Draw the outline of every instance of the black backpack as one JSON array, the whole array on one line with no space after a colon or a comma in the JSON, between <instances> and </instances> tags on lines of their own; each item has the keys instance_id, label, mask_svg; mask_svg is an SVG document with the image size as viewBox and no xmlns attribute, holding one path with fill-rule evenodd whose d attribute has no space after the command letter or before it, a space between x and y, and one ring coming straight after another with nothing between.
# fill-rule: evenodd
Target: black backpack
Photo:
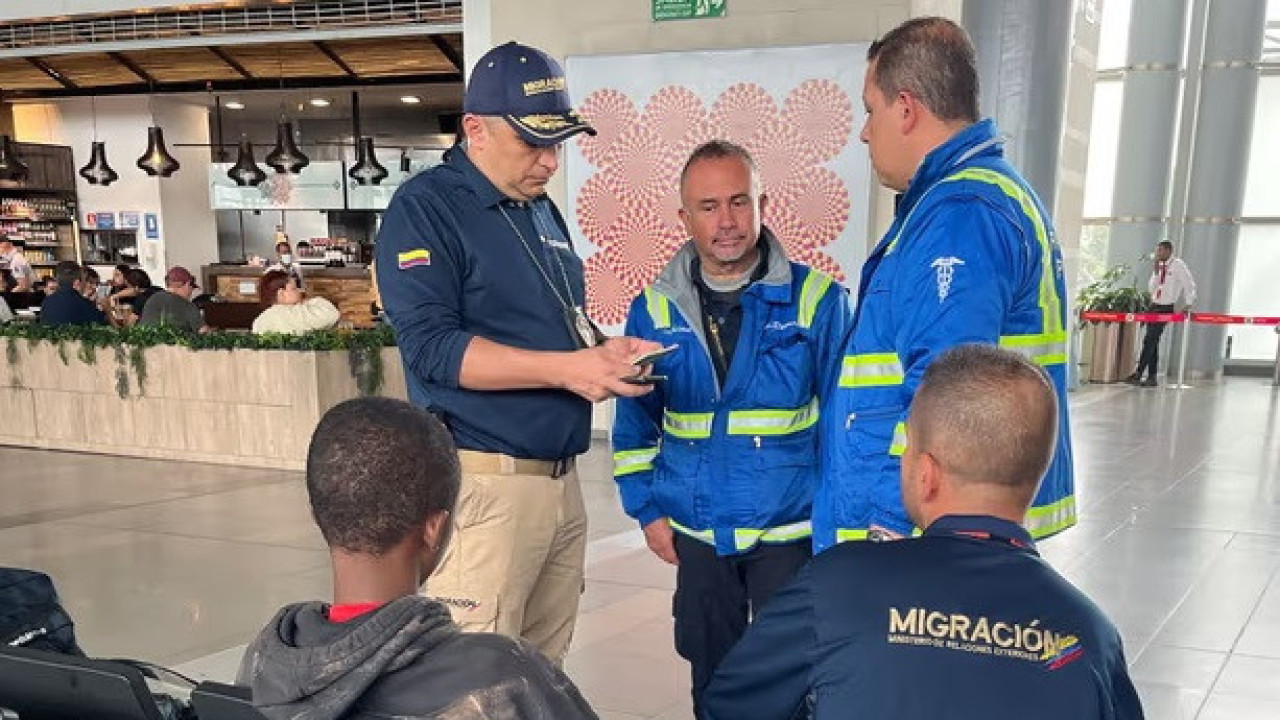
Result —
<instances>
[{"instance_id":1,"label":"black backpack","mask_svg":"<svg viewBox=\"0 0 1280 720\"><path fill-rule=\"evenodd\" d=\"M52 581L46 574L30 570L0 567L0 645L54 652L84 657L84 653L78 645L75 637L73 621L60 603Z\"/></svg>"}]
</instances>

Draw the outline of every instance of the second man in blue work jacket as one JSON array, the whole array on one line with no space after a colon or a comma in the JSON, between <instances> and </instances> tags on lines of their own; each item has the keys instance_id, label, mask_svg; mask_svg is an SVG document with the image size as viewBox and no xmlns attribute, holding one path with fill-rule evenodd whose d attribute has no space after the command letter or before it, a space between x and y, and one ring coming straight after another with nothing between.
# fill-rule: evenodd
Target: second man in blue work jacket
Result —
<instances>
[{"instance_id":1,"label":"second man in blue work jacket","mask_svg":"<svg viewBox=\"0 0 1280 720\"><path fill-rule=\"evenodd\" d=\"M753 614L810 558L810 510L817 473L816 438L820 387L839 359L841 341L850 322L846 291L829 276L788 260L781 244L760 221L765 199L752 158L742 147L716 140L695 149L681 175L681 219L692 238L632 305L625 334L676 348L654 364L653 374L665 378L649 396L619 399L614 433L615 471L625 511L642 525L648 545L661 559L679 566L674 607L676 650L691 663L695 715L701 717L700 696L717 664L742 634Z\"/></svg>"}]
</instances>

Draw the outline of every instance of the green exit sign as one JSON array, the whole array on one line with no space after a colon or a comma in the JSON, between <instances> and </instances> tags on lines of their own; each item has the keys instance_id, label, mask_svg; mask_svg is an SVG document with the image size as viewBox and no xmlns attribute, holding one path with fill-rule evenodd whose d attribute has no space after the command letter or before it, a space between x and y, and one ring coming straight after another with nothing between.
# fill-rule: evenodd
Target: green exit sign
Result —
<instances>
[{"instance_id":1,"label":"green exit sign","mask_svg":"<svg viewBox=\"0 0 1280 720\"><path fill-rule=\"evenodd\" d=\"M658 21L721 17L725 15L727 0L651 0L652 6L652 20Z\"/></svg>"}]
</instances>

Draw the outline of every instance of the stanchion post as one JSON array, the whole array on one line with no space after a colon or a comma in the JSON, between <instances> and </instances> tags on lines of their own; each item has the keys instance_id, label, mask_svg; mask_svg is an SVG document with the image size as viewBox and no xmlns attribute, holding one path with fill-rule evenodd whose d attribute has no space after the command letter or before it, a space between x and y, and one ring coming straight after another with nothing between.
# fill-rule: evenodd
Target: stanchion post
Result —
<instances>
[{"instance_id":1,"label":"stanchion post","mask_svg":"<svg viewBox=\"0 0 1280 720\"><path fill-rule=\"evenodd\" d=\"M1280 386L1280 325L1277 325L1277 349L1275 365L1273 372L1273 386Z\"/></svg>"},{"instance_id":2,"label":"stanchion post","mask_svg":"<svg viewBox=\"0 0 1280 720\"><path fill-rule=\"evenodd\" d=\"M1181 337L1181 344L1179 356L1178 383L1168 386L1175 389L1188 389L1192 387L1185 383L1188 345L1192 314L1189 307L1185 313Z\"/></svg>"}]
</instances>

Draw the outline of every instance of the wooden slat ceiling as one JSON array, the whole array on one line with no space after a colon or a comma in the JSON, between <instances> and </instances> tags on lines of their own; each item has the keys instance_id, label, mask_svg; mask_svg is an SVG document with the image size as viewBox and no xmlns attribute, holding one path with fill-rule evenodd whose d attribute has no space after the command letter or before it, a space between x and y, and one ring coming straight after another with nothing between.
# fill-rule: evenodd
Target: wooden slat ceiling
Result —
<instances>
[{"instance_id":1,"label":"wooden slat ceiling","mask_svg":"<svg viewBox=\"0 0 1280 720\"><path fill-rule=\"evenodd\" d=\"M157 92L190 90L189 84L212 82L214 87L267 87L282 80L325 82L332 79L337 84L391 81L397 79L460 81L461 71L448 56L462 57L461 33L452 33L438 38L452 53L446 53L428 36L328 41L322 44L311 42L125 51L117 53L90 53L42 56L34 59L0 59L0 92L9 97L34 97L119 91L134 89ZM45 65L53 74L38 66Z\"/></svg>"},{"instance_id":2,"label":"wooden slat ceiling","mask_svg":"<svg viewBox=\"0 0 1280 720\"><path fill-rule=\"evenodd\" d=\"M329 46L359 76L380 77L413 74L453 73L457 71L454 65L427 38L413 38L393 47L381 39L365 39L329 42Z\"/></svg>"},{"instance_id":3,"label":"wooden slat ceiling","mask_svg":"<svg viewBox=\"0 0 1280 720\"><path fill-rule=\"evenodd\" d=\"M134 51L123 54L158 82L186 82L202 80L235 80L243 78L239 72L227 64L207 48L181 48Z\"/></svg>"}]
</instances>

